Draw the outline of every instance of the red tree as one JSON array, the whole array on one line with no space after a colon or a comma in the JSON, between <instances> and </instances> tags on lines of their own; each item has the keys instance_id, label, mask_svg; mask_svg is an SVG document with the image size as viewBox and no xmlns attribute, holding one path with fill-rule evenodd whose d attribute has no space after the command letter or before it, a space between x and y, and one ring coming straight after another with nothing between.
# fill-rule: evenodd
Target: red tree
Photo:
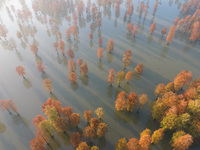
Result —
<instances>
[{"instance_id":1,"label":"red tree","mask_svg":"<svg viewBox=\"0 0 200 150\"><path fill-rule=\"evenodd\" d=\"M40 61L37 65L37 67L39 71L40 72L44 72L45 68L44 64L41 62Z\"/></svg>"},{"instance_id":2,"label":"red tree","mask_svg":"<svg viewBox=\"0 0 200 150\"><path fill-rule=\"evenodd\" d=\"M16 66L16 71L19 76L23 76L24 80L26 78L24 76L26 72L25 71L24 67L20 66L18 66L17 68Z\"/></svg>"},{"instance_id":3,"label":"red tree","mask_svg":"<svg viewBox=\"0 0 200 150\"><path fill-rule=\"evenodd\" d=\"M115 74L115 70L114 69L110 69L109 72L108 78L108 82L112 87L112 85L114 82Z\"/></svg>"},{"instance_id":4,"label":"red tree","mask_svg":"<svg viewBox=\"0 0 200 150\"><path fill-rule=\"evenodd\" d=\"M76 73L72 72L69 74L69 78L70 82L75 83L77 81L77 77Z\"/></svg>"},{"instance_id":5,"label":"red tree","mask_svg":"<svg viewBox=\"0 0 200 150\"><path fill-rule=\"evenodd\" d=\"M103 57L103 48L101 47L98 48L97 56L101 62L101 58Z\"/></svg>"},{"instance_id":6,"label":"red tree","mask_svg":"<svg viewBox=\"0 0 200 150\"><path fill-rule=\"evenodd\" d=\"M67 51L67 54L69 58L73 59L74 57L74 53L72 49L70 47Z\"/></svg>"},{"instance_id":7,"label":"red tree","mask_svg":"<svg viewBox=\"0 0 200 150\"><path fill-rule=\"evenodd\" d=\"M70 137L70 141L74 147L77 147L81 141L81 135L77 132L75 132L71 134Z\"/></svg>"},{"instance_id":8,"label":"red tree","mask_svg":"<svg viewBox=\"0 0 200 150\"><path fill-rule=\"evenodd\" d=\"M156 23L152 23L150 29L150 33L153 34L153 33L156 29Z\"/></svg>"},{"instance_id":9,"label":"red tree","mask_svg":"<svg viewBox=\"0 0 200 150\"><path fill-rule=\"evenodd\" d=\"M34 55L37 55L38 49L37 45L34 43L30 45L31 50Z\"/></svg>"},{"instance_id":10,"label":"red tree","mask_svg":"<svg viewBox=\"0 0 200 150\"><path fill-rule=\"evenodd\" d=\"M166 35L166 27L164 27L161 32L161 33L162 38L165 33Z\"/></svg>"},{"instance_id":11,"label":"red tree","mask_svg":"<svg viewBox=\"0 0 200 150\"><path fill-rule=\"evenodd\" d=\"M128 33L129 31L130 33L133 29L133 23L129 23L127 26Z\"/></svg>"},{"instance_id":12,"label":"red tree","mask_svg":"<svg viewBox=\"0 0 200 150\"><path fill-rule=\"evenodd\" d=\"M170 27L168 34L166 38L166 39L168 45L173 39L176 31L176 27L174 25Z\"/></svg>"},{"instance_id":13,"label":"red tree","mask_svg":"<svg viewBox=\"0 0 200 150\"><path fill-rule=\"evenodd\" d=\"M144 64L140 63L136 66L135 71L139 74L141 74L143 70L143 65Z\"/></svg>"},{"instance_id":14,"label":"red tree","mask_svg":"<svg viewBox=\"0 0 200 150\"><path fill-rule=\"evenodd\" d=\"M113 39L109 39L107 46L107 50L111 53L112 50L113 52L114 43Z\"/></svg>"},{"instance_id":15,"label":"red tree","mask_svg":"<svg viewBox=\"0 0 200 150\"><path fill-rule=\"evenodd\" d=\"M88 72L88 67L86 62L82 62L84 63L80 66L80 71L83 76L86 76Z\"/></svg>"}]
</instances>

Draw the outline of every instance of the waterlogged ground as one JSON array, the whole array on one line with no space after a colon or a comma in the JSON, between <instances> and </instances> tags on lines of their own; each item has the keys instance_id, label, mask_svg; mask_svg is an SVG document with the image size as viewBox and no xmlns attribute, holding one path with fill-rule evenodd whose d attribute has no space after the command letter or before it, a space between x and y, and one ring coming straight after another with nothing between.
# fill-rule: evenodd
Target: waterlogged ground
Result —
<instances>
[{"instance_id":1,"label":"waterlogged ground","mask_svg":"<svg viewBox=\"0 0 200 150\"><path fill-rule=\"evenodd\" d=\"M91 42L89 38L91 20L88 19L85 10L81 19L78 19L78 23L79 31L76 40L72 39L71 43L66 40L65 32L69 25L65 18L69 9L65 9L56 14L52 15L45 5L43 10L37 16L31 7L34 0L8 0L0 2L0 12L1 22L7 30L7 37L0 40L0 99L13 99L18 109L21 116L11 115L7 112L0 110L0 150L28 150L30 146L30 140L34 138L35 129L32 123L32 119L39 114L43 114L41 106L49 97L60 100L63 106L69 106L73 107L73 112L79 113L82 119L78 129L83 130L86 124L83 118L83 110L92 110L93 113L97 107L102 107L105 113L102 119L108 126L108 132L103 140L94 140L94 144L100 147L100 149L113 150L118 139L125 137L128 139L134 137L139 139L140 132L147 128L153 131L159 128L159 124L152 120L151 111L155 97L153 93L157 84L162 83L166 84L174 79L177 74L184 69L192 71L194 79L199 77L200 63L199 58L200 54L199 49L199 43L190 43L188 35L177 31L173 42L166 46L165 37L161 38L160 32L165 25L168 29L173 23L175 18L179 15L180 7L184 0L160 0L154 16L153 14L154 0L144 2L149 4L148 14L145 20L139 19L138 14L141 0L134 0L134 12L130 20L124 22L123 18L126 6L123 0L116 18L114 4L109 8L99 7L102 12L102 28L96 28L93 34L94 38ZM71 84L67 77L69 73L67 63L68 57L54 51L53 43L59 39L53 32L52 28L49 23L45 24L41 22L43 16L47 16L47 20L54 17L58 20L56 26L61 33L66 46L66 50L71 46L75 53L75 61L81 57L87 62L89 70L87 78L81 77L77 66L76 72L78 76L78 81L76 85ZM134 74L133 80L127 85L124 80L121 88L117 88L116 82L113 87L108 86L107 79L109 69L114 68L116 72L123 69L122 62L123 55L127 49L131 50L133 55L130 66L126 69L133 71L138 63L143 63L144 70L141 76ZM116 112L114 107L117 94L124 90L127 92L134 92L139 95L144 93L148 95L149 101L138 115L135 109L132 113L122 112ZM60 134L56 137L56 141L51 142L53 149L74 149L70 143L69 136ZM29 35L24 35L21 41L17 38L16 33L19 29L19 22L28 29L34 28L36 31L34 38ZM156 146L152 146L152 150L168 150L172 148L168 145L171 135L165 135L164 139ZM32 20L22 22L17 15L17 10L28 9L32 12ZM135 25L139 25L139 32L135 39L126 31L127 22L131 22ZM97 58L98 40L100 33L103 40L104 55L100 63ZM53 94L49 94L43 86L43 79L48 78L52 79L53 86ZM22 65L25 69L26 73L26 80L16 74L15 69L18 65ZM106 46L109 38L114 38L114 50L112 54L106 52ZM37 44L39 49L38 56L34 56L30 50L30 46L33 42ZM40 73L37 69L37 62L43 62L46 68L45 73ZM149 35L149 28L152 22L157 22L157 28L153 35ZM12 37L17 45L17 51L9 47L9 42ZM8 14L6 7L10 7L14 5L16 12ZM200 147L194 146L189 150L198 150ZM88 2L85 0L85 7Z\"/></svg>"}]
</instances>

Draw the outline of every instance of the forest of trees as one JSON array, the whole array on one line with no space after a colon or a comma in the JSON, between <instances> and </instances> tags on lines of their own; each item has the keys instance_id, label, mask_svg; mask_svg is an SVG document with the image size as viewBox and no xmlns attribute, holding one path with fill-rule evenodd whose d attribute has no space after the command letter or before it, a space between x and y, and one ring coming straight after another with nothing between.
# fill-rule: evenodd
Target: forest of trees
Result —
<instances>
[{"instance_id":1,"label":"forest of trees","mask_svg":"<svg viewBox=\"0 0 200 150\"><path fill-rule=\"evenodd\" d=\"M155 87L154 94L155 100L151 99L153 93L146 92L142 89L138 90L126 90L125 86L135 86L133 82L140 78L152 78L146 73L151 68L147 68L145 60L139 58L140 56L134 50L138 48L133 44L140 38L143 33L145 19L149 20L149 7L152 11L152 18L146 32L147 31L149 43L153 36L158 37L165 43L166 48L172 48L176 42L176 35L180 33L186 37L191 47L194 42L196 46L200 39L200 1L196 0L183 0L179 5L180 13L175 18L171 24L160 24L159 21L155 21L154 18L162 2L157 0L153 4L152 9L149 5L150 1L138 1L138 5L134 0L97 0L93 1L89 0L84 1L80 0L57 0L31 0L32 13L24 3L21 9L16 9L14 5L6 6L6 10L10 18L14 22L13 16L17 17L17 31L13 33L22 47L29 49L31 57L35 59L35 63L30 66L36 68L36 72L32 71L25 63L15 65L14 70L27 88L32 87L29 77L34 76L38 73L41 75L43 88L49 96L46 102L42 101L42 114L38 114L32 121L34 127L34 137L30 142L30 146L31 150L37 150L54 149L52 143L56 143L58 137L63 137L69 141L76 150L96 150L103 149L96 143L107 140L106 134L113 129L103 118L110 116L101 103L95 108L85 110L81 113L77 113L75 110L83 107L82 103L75 109L58 99L55 94L58 88L58 84L50 72L56 73L60 71L57 67L54 71L51 67L54 60L54 54L67 69L65 76L68 81L60 81L64 84L69 82L71 87L75 93L81 81L85 89L84 94L89 95L87 92L91 88L86 87L90 79L93 85L94 78L93 67L98 64L100 70L106 72L106 78L99 73L102 84L109 89L116 89L115 96L111 97L113 101L107 106L111 112L118 113L125 116L132 115L141 115L146 107L150 107L152 119L160 126L157 129L153 130L147 128L142 131L138 139L134 137L129 138L119 135L123 138L117 139L114 146L116 150L147 150L151 149L167 136L170 141L167 141L173 150L185 150L189 148L193 145L198 145L200 137L200 78L193 79L193 73L188 70L183 70L169 83L162 81ZM126 48L117 40L114 33L113 37L107 35L103 29L104 17L108 17L109 20L114 20L114 27L121 15L122 17L123 30L133 45L131 48ZM46 26L48 35L54 39L46 42L51 46L51 54L52 58L45 57L43 49L39 44L40 37L35 36L38 31L34 23L34 19L38 20L44 26ZM0 17L0 41L5 45L19 54L19 47L13 38L9 38L9 30ZM18 111L18 103L14 100L0 99L0 110L9 112L10 116L16 114L23 119ZM81 56L76 50L80 42L80 34L84 26L87 27L87 36L82 43L89 44L90 48L96 47L91 51L80 49ZM120 63L114 63L110 64L113 56ZM105 57L108 57L108 65L104 68L102 67L105 63ZM138 15L138 24L135 21L134 15ZM95 57L95 62L89 58L91 56ZM46 63L48 59L52 61L50 65ZM62 32L61 25L63 24L65 32ZM29 45L25 46L29 39L31 41ZM87 101L93 108L93 102ZM67 89L62 89L64 94ZM148 105L151 100L151 106ZM113 12L114 18L111 17ZM61 78L62 74L57 77ZM152 84L151 89L155 86ZM82 95L79 95L81 100ZM89 53L93 54L88 56Z\"/></svg>"}]
</instances>

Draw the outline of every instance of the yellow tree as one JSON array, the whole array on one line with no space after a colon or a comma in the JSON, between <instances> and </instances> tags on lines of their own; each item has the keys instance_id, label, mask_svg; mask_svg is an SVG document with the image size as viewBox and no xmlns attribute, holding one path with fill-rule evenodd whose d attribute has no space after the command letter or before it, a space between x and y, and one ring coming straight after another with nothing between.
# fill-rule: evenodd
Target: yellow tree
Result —
<instances>
[{"instance_id":1,"label":"yellow tree","mask_svg":"<svg viewBox=\"0 0 200 150\"><path fill-rule=\"evenodd\" d=\"M162 140L164 133L164 129L161 128L153 132L152 137L152 139L151 143L156 144L158 144L159 141Z\"/></svg>"},{"instance_id":2,"label":"yellow tree","mask_svg":"<svg viewBox=\"0 0 200 150\"><path fill-rule=\"evenodd\" d=\"M101 119L104 114L103 108L98 107L95 111L95 112L98 117L98 119Z\"/></svg>"},{"instance_id":3,"label":"yellow tree","mask_svg":"<svg viewBox=\"0 0 200 150\"><path fill-rule=\"evenodd\" d=\"M44 79L43 84L46 90L47 91L51 93L52 93L53 89L52 87L52 83L50 79L49 78L45 78L47 79Z\"/></svg>"},{"instance_id":4,"label":"yellow tree","mask_svg":"<svg viewBox=\"0 0 200 150\"><path fill-rule=\"evenodd\" d=\"M140 108L144 108L143 107L146 103L148 99L147 95L145 94L143 94L139 96L139 105L138 103L139 106L137 112L139 112Z\"/></svg>"},{"instance_id":5,"label":"yellow tree","mask_svg":"<svg viewBox=\"0 0 200 150\"><path fill-rule=\"evenodd\" d=\"M121 71L117 72L116 78L117 76L117 82L119 88L120 86L120 85L124 79L125 77L125 72L124 71Z\"/></svg>"}]
</instances>

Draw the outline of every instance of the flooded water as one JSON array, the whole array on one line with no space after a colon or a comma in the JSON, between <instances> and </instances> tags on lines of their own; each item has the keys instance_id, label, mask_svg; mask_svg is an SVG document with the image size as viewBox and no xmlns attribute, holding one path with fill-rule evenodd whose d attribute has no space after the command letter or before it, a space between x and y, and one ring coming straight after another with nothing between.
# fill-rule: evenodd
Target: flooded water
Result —
<instances>
[{"instance_id":1,"label":"flooded water","mask_svg":"<svg viewBox=\"0 0 200 150\"><path fill-rule=\"evenodd\" d=\"M5 39L1 37L0 44L0 99L13 99L21 116L11 115L7 112L1 110L0 115L0 150L26 150L30 149L30 140L34 138L35 129L32 123L32 119L39 114L43 114L41 106L49 97L59 100L65 106L71 106L74 112L79 113L81 117L80 130L84 130L86 123L83 118L83 114L84 110L90 110L93 112L99 107L104 108L104 115L102 119L108 126L108 132L105 139L97 140L93 140L94 144L103 149L110 150L114 149L116 143L120 138L125 137L129 139L134 137L139 139L140 134L144 129L149 128L152 132L159 128L159 124L152 120L151 112L155 97L154 91L157 84L171 82L177 74L183 70L189 70L193 72L193 80L199 77L200 63L199 59L200 53L199 49L200 47L199 42L190 43L189 36L180 31L176 32L174 39L170 45L165 44L166 34L162 39L160 32L166 25L168 31L177 16L180 16L180 9L185 0L159 0L157 12L153 10L156 0L144 0L145 4L149 4L148 13L145 20L139 17L139 9L141 0L133 0L134 12L131 18L127 17L127 21L123 22L123 17L126 10L126 1L122 1L119 12L115 14L115 8L116 0L113 0L111 5L107 7L97 5L102 14L102 26L98 28L95 21L91 18L91 14L87 14L85 10L82 16L78 18L77 24L78 28L78 32L74 39L68 41L65 34L66 30L73 24L71 1L60 0L56 1L58 8L54 7L50 10L52 0L2 0L0 3L0 23L6 29L7 35ZM124 81L120 89L117 87L116 80L112 88L108 85L107 80L109 69L113 68L116 72L123 70L122 59L124 54L127 49L131 49L133 57L132 56L131 65L127 67L126 71L133 71L138 63L142 63L144 67L142 75L135 74L129 85ZM117 94L124 89L127 93L134 92L138 95L145 93L149 96L149 101L138 115L135 110L131 113L115 111L115 102ZM81 76L78 67L75 69L78 76L77 84L71 84L68 78L69 75L67 50L70 46L75 54L74 62L81 57L87 62L89 71L86 78ZM56 138L56 142L51 142L53 149L74 149L70 143L69 136L59 134ZM58 53L54 50L53 43L59 40L58 34L54 34L56 30L62 34L62 38L66 45L64 57L59 49ZM167 150L171 149L169 143L171 135L165 135L163 140L157 145L152 145L152 150ZM139 31L135 39L127 31L127 23L131 22L139 27ZM53 94L49 94L43 86L43 79L50 78L53 84ZM97 57L97 51L99 46L98 41L100 35L103 40L102 46L104 50L102 61L100 62ZM18 76L15 69L21 64L26 70L25 80ZM114 49L111 55L106 51L107 43L110 37L114 40ZM32 43L38 44L38 53L36 57L29 48ZM45 66L45 73L39 72L37 68L37 62L42 62ZM150 35L149 29L152 22L157 23L157 28L154 33ZM93 40L89 40L90 24L94 24ZM25 19L22 10L30 10L32 17ZM16 34L21 28L24 32L22 38L18 39ZM15 41L17 52L10 44L13 39ZM71 16L70 26L66 18L67 14ZM200 146L194 146L189 150L195 150L200 149ZM73 3L76 9L78 0ZM44 16L48 21L44 24ZM49 23L49 19L53 19L53 23ZM34 5L38 12L33 11ZM84 0L85 8L88 2ZM11 9L14 5L15 11ZM91 1L91 6L95 2ZM23 14L20 18L20 12ZM10 12L5 8L9 8ZM95 117L94 112L92 117Z\"/></svg>"}]
</instances>

